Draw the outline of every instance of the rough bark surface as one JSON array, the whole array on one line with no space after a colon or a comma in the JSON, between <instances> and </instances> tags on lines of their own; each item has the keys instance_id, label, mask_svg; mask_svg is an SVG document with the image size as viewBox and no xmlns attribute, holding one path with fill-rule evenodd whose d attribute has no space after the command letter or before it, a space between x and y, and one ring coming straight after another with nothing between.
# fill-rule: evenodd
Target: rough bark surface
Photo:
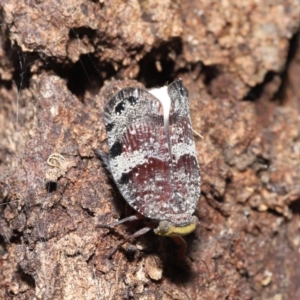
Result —
<instances>
[{"instance_id":1,"label":"rough bark surface","mask_svg":"<svg viewBox=\"0 0 300 300\"><path fill-rule=\"evenodd\" d=\"M29 1L1 0L0 80L0 299L283 299L300 299L300 180L300 50L299 46L300 2L295 0L261 1L212 1L160 1L156 0L110 1ZM120 225L114 231L96 227L100 223L107 223L131 214L93 149L107 151L106 135L101 115L106 100L114 91L109 88L112 80L119 80L119 87L143 83L147 88L161 86L180 76L189 91L193 128L204 137L195 139L202 175L202 193L196 213L201 222L196 232L186 237L188 251L183 261L176 261L176 245L172 240L156 236L151 232L135 241L128 243L109 260L105 255L126 236L136 231L144 222Z\"/></svg>"}]
</instances>

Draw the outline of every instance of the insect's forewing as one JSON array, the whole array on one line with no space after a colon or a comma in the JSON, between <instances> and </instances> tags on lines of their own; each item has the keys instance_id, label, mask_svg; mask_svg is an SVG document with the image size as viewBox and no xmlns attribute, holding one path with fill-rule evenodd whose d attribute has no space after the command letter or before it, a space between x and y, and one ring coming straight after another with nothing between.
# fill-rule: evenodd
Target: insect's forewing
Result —
<instances>
[{"instance_id":1,"label":"insect's forewing","mask_svg":"<svg viewBox=\"0 0 300 300\"><path fill-rule=\"evenodd\" d=\"M150 218L159 220L164 219L165 214L169 212L168 205L173 198L174 190L174 182L172 178L172 166L166 133L165 132L162 107L159 101L155 97L145 90L136 88L125 88L115 95L109 102L106 107L104 121L107 129L109 149L109 162L110 170L119 189L126 201L137 211L143 215Z\"/></svg>"},{"instance_id":2,"label":"insect's forewing","mask_svg":"<svg viewBox=\"0 0 300 300\"><path fill-rule=\"evenodd\" d=\"M169 128L172 162L172 166L176 188L178 194L176 206L179 207L181 212L189 215L193 214L200 196L200 171L197 159L189 110L188 95L188 91L183 85L181 80L177 80L168 86L168 92L171 99L171 108L169 118Z\"/></svg>"}]
</instances>

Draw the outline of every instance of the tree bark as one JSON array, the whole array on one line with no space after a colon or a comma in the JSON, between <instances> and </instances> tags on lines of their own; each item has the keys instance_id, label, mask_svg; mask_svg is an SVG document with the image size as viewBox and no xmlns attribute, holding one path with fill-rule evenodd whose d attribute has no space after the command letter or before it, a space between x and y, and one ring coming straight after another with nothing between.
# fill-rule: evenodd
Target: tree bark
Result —
<instances>
[{"instance_id":1,"label":"tree bark","mask_svg":"<svg viewBox=\"0 0 300 300\"><path fill-rule=\"evenodd\" d=\"M0 0L1 11L0 92L0 226L1 254L0 299L296 299L300 299L299 215L300 209L300 134L299 43L300 3L296 1L177 1L82 1L32 1ZM94 155L94 148L107 152L106 135L102 115L105 102L115 91L109 84L116 79L119 88L134 84L150 88L166 85L180 76L189 92L193 128L203 136L195 138L202 178L200 199L196 214L201 221L195 233L185 237L188 252L182 261L176 259L178 248L173 240L157 236L151 232L124 246L109 259L106 255L125 237L143 227L144 221L121 225L112 230L97 227L134 213L122 199L100 160Z\"/></svg>"}]
</instances>

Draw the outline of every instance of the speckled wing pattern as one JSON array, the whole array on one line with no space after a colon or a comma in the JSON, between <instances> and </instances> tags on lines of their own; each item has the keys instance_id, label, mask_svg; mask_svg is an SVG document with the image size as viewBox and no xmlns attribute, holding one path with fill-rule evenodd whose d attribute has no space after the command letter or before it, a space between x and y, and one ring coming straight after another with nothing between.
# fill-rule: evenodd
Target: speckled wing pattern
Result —
<instances>
[{"instance_id":1,"label":"speckled wing pattern","mask_svg":"<svg viewBox=\"0 0 300 300\"><path fill-rule=\"evenodd\" d=\"M109 167L115 182L126 201L138 212L146 217L157 220L169 220L175 223L180 224L188 222L195 210L200 194L200 173L196 155L189 112L187 91L182 84L180 79L167 86L167 91L171 101L170 113L168 119L164 118L164 109L160 101L147 90L133 87L125 88L112 97L105 108L104 119L108 137L109 151Z\"/></svg>"}]
</instances>

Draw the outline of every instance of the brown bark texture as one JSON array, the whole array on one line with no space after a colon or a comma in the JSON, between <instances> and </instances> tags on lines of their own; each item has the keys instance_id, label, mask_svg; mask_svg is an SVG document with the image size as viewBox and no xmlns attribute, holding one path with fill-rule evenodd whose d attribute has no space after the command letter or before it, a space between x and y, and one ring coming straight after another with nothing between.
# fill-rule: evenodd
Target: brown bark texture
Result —
<instances>
[{"instance_id":1,"label":"brown bark texture","mask_svg":"<svg viewBox=\"0 0 300 300\"><path fill-rule=\"evenodd\" d=\"M300 299L300 62L299 34L300 4L298 0L223 0L180 1L176 0L104 0L32 1L0 0L1 15L0 66L0 299L183 299L266 299L273 300ZM121 240L143 226L143 220L118 226L113 230L97 227L101 223L109 223L134 213L120 195L101 162L95 155L93 149L107 151L107 143L102 114L106 100L114 91L109 88L112 81L117 80L118 87L141 84L148 88L162 86L180 77L189 91L193 129L203 136L195 139L202 176L201 195L196 213L200 221L196 231L185 238L188 246L186 256L180 262L175 258L179 247L171 239L157 236L152 232L124 245L110 260L107 255Z\"/></svg>"}]
</instances>

